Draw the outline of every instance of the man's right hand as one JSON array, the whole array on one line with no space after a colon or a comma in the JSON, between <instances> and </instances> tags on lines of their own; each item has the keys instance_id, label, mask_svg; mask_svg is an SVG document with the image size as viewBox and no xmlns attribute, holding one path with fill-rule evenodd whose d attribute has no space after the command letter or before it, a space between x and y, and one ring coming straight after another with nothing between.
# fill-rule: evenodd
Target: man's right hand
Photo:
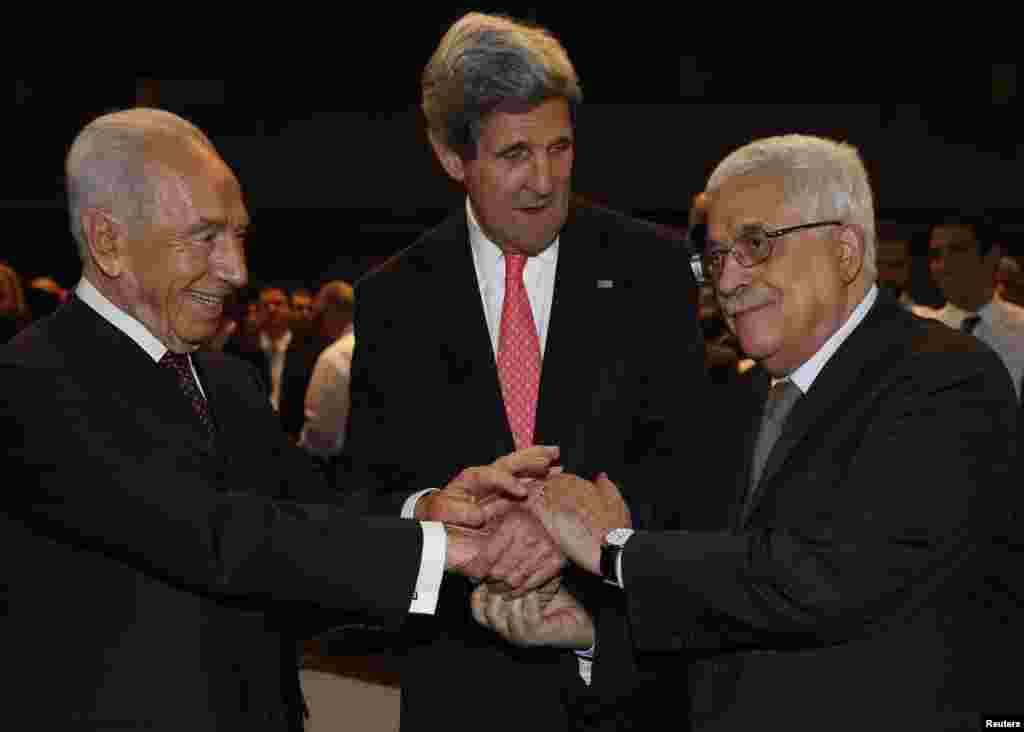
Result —
<instances>
[{"instance_id":1,"label":"man's right hand","mask_svg":"<svg viewBox=\"0 0 1024 732\"><path fill-rule=\"evenodd\" d=\"M630 528L632 524L629 510L616 486L603 473L592 483L572 474L564 473L530 486L530 497L525 504L528 510L537 517L565 555L579 566L600 576L600 549L606 535L612 528Z\"/></svg>"},{"instance_id":2,"label":"man's right hand","mask_svg":"<svg viewBox=\"0 0 1024 732\"><path fill-rule=\"evenodd\" d=\"M426 494L416 502L415 518L419 520L437 521L469 528L481 528L491 519L510 509L513 503L503 499L510 497L521 500L527 496L526 481L546 477L559 456L558 447L534 446L500 458L490 465L465 469L443 489Z\"/></svg>"}]
</instances>

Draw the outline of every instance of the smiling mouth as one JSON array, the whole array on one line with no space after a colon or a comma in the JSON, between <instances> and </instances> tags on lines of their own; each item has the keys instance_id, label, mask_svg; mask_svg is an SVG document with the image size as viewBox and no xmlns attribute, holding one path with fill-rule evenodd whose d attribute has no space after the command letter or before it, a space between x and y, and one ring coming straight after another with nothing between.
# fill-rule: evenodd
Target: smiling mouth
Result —
<instances>
[{"instance_id":1,"label":"smiling mouth","mask_svg":"<svg viewBox=\"0 0 1024 732\"><path fill-rule=\"evenodd\" d=\"M218 307L223 305L224 300L224 296L210 295L193 291L189 291L189 295L198 302L210 307Z\"/></svg>"}]
</instances>

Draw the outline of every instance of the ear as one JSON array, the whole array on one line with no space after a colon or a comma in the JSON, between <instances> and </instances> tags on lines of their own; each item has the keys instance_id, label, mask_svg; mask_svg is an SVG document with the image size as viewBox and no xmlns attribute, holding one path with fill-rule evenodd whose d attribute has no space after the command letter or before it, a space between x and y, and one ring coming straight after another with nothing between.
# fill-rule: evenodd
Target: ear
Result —
<instances>
[{"instance_id":1,"label":"ear","mask_svg":"<svg viewBox=\"0 0 1024 732\"><path fill-rule=\"evenodd\" d=\"M119 277L123 270L124 234L124 226L108 212L96 208L83 210L81 214L82 229L87 241L87 247L93 262L99 271L108 277L113 278Z\"/></svg>"},{"instance_id":2,"label":"ear","mask_svg":"<svg viewBox=\"0 0 1024 732\"><path fill-rule=\"evenodd\" d=\"M451 178L460 183L464 182L466 171L461 157L453 150L433 131L429 131L428 136L431 144L439 161L446 172Z\"/></svg>"},{"instance_id":3,"label":"ear","mask_svg":"<svg viewBox=\"0 0 1024 732\"><path fill-rule=\"evenodd\" d=\"M837 237L840 271L844 284L850 284L859 276L864 264L866 249L866 239L863 229L855 224L841 226Z\"/></svg>"}]
</instances>

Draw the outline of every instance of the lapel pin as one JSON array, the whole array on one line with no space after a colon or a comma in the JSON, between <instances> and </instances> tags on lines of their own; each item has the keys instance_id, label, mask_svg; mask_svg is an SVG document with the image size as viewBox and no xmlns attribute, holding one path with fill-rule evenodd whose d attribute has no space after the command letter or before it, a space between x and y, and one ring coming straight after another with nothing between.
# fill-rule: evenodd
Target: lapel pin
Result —
<instances>
[{"instance_id":1,"label":"lapel pin","mask_svg":"<svg viewBox=\"0 0 1024 732\"><path fill-rule=\"evenodd\" d=\"M605 279L599 279L596 284L598 289L609 289L614 287L614 281Z\"/></svg>"}]
</instances>

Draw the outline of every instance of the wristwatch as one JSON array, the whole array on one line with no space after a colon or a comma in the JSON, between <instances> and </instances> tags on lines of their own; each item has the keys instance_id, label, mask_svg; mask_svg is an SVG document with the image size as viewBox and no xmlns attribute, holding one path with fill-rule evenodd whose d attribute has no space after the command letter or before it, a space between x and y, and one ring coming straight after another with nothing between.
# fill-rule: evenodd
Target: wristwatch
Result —
<instances>
[{"instance_id":1,"label":"wristwatch","mask_svg":"<svg viewBox=\"0 0 1024 732\"><path fill-rule=\"evenodd\" d=\"M619 565L621 553L626 542L634 533L633 529L623 528L609 530L601 547L600 562L600 570L602 578L607 582L618 587L622 587L619 576Z\"/></svg>"}]
</instances>

